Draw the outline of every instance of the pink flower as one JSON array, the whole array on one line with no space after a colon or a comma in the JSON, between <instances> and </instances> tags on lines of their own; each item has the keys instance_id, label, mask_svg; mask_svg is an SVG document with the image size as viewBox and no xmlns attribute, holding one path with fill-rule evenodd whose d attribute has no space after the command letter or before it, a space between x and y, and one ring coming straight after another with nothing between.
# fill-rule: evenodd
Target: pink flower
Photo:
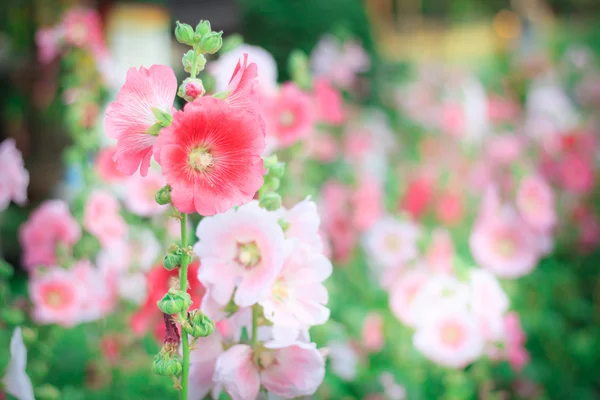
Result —
<instances>
[{"instance_id":1,"label":"pink flower","mask_svg":"<svg viewBox=\"0 0 600 400\"><path fill-rule=\"evenodd\" d=\"M154 65L148 69L140 67L139 71L133 67L128 70L125 84L119 91L115 101L108 106L104 126L108 136L118 140L116 153L114 157L119 169L125 174L132 175L140 168L140 175L145 176L148 170L152 153L152 147L156 139L155 134L147 132L157 121L153 112L153 108L170 113L177 90L177 81L173 71L169 66Z\"/></svg>"},{"instance_id":2,"label":"pink flower","mask_svg":"<svg viewBox=\"0 0 600 400\"><path fill-rule=\"evenodd\" d=\"M505 349L506 357L514 371L520 371L529 362L530 358L528 351L525 349L524 344L526 340L526 335L522 329L519 317L515 312L507 313L504 319L504 325L506 337L505 338Z\"/></svg>"},{"instance_id":3,"label":"pink flower","mask_svg":"<svg viewBox=\"0 0 600 400\"><path fill-rule=\"evenodd\" d=\"M98 154L96 159L95 168L100 178L101 179L106 182L111 183L122 181L126 176L117 168L117 164L114 160L117 151L117 147L108 147L101 150Z\"/></svg>"},{"instance_id":4,"label":"pink flower","mask_svg":"<svg viewBox=\"0 0 600 400\"><path fill-rule=\"evenodd\" d=\"M62 31L57 27L53 27L51 28L41 28L36 31L35 39L38 49L38 58L41 64L48 64L54 60L58 55L60 51L60 42L62 35Z\"/></svg>"},{"instance_id":5,"label":"pink flower","mask_svg":"<svg viewBox=\"0 0 600 400\"><path fill-rule=\"evenodd\" d=\"M518 216L512 209L504 209L494 215L490 215L485 218L480 218L472 232L469 241L471 252L476 262L482 267L501 277L514 278L522 276L532 271L539 259L539 248L535 233Z\"/></svg>"},{"instance_id":6,"label":"pink flower","mask_svg":"<svg viewBox=\"0 0 600 400\"><path fill-rule=\"evenodd\" d=\"M174 114L172 125L162 131L156 143L155 152L167 182L172 188L172 202L179 211L186 213L197 212L202 215L213 215L250 201L263 183L264 166L261 154L265 147L264 134L257 119L249 113L231 107L224 101L209 97L203 97L185 105L184 111L179 111Z\"/></svg>"},{"instance_id":7,"label":"pink flower","mask_svg":"<svg viewBox=\"0 0 600 400\"><path fill-rule=\"evenodd\" d=\"M523 142L517 135L511 134L503 134L505 135L493 136L488 139L486 143L486 151L491 162L501 165L508 165L511 163L516 161L522 153L524 147Z\"/></svg>"},{"instance_id":8,"label":"pink flower","mask_svg":"<svg viewBox=\"0 0 600 400\"><path fill-rule=\"evenodd\" d=\"M429 275L422 271L411 271L401 276L390 288L390 309L399 320L405 324L411 326L416 322L412 310L415 298L420 289L428 282Z\"/></svg>"},{"instance_id":9,"label":"pink flower","mask_svg":"<svg viewBox=\"0 0 600 400\"><path fill-rule=\"evenodd\" d=\"M458 104L450 103L442 106L440 118L440 129L445 133L453 137L459 137L464 135L466 130L466 119L465 112L462 106Z\"/></svg>"},{"instance_id":10,"label":"pink flower","mask_svg":"<svg viewBox=\"0 0 600 400\"><path fill-rule=\"evenodd\" d=\"M420 230L418 226L409 221L403 221L389 216L383 218L376 222L366 234L365 239L365 247L370 259L378 266L386 268L390 268L401 266L415 258L418 254L417 241L420 235Z\"/></svg>"},{"instance_id":11,"label":"pink flower","mask_svg":"<svg viewBox=\"0 0 600 400\"><path fill-rule=\"evenodd\" d=\"M227 90L230 85L232 79L228 72L235 69L240 59L248 57L251 61L257 65L257 72L258 82L261 90L271 90L277 87L277 65L273 56L261 47L244 44L223 54L215 61L210 62L207 67L209 71L215 77L215 86L217 91Z\"/></svg>"},{"instance_id":12,"label":"pink flower","mask_svg":"<svg viewBox=\"0 0 600 400\"><path fill-rule=\"evenodd\" d=\"M271 349L267 348L261 349L258 354L254 354L250 346L242 344L235 345L223 353L217 360L213 381L222 384L226 392L235 400L247 400L257 398L261 384L271 393L287 398L313 395L323 380L325 372L323 357L313 344L297 343L287 347ZM255 361L255 356L260 362L259 366Z\"/></svg>"},{"instance_id":13,"label":"pink flower","mask_svg":"<svg viewBox=\"0 0 600 400\"><path fill-rule=\"evenodd\" d=\"M433 187L432 183L429 179L423 178L415 180L409 184L407 191L401 199L399 206L400 209L408 212L416 219L420 218L425 212L432 197Z\"/></svg>"},{"instance_id":14,"label":"pink flower","mask_svg":"<svg viewBox=\"0 0 600 400\"><path fill-rule=\"evenodd\" d=\"M329 260L322 255L314 251L311 247L296 240L292 240L281 270L265 299L258 303L263 307L265 317L274 324L273 333L275 340L284 342L288 337L293 340L297 338L300 330L308 327L325 323L329 318L330 311L325 305L328 301L328 294L323 282L332 273L332 266Z\"/></svg>"},{"instance_id":15,"label":"pink flower","mask_svg":"<svg viewBox=\"0 0 600 400\"><path fill-rule=\"evenodd\" d=\"M453 271L453 262L455 254L455 250L454 243L450 234L447 230L440 228L435 228L431 235L432 239L426 251L425 257L428 264L434 272L445 274L451 274Z\"/></svg>"},{"instance_id":16,"label":"pink flower","mask_svg":"<svg viewBox=\"0 0 600 400\"><path fill-rule=\"evenodd\" d=\"M159 214L168 209L169 205L159 205L155 199L155 194L165 185L165 181L162 175L155 170L150 170L146 177L137 176L133 176L126 181L125 185L126 189L126 193L124 198L125 206L133 213L144 217L148 217Z\"/></svg>"},{"instance_id":17,"label":"pink flower","mask_svg":"<svg viewBox=\"0 0 600 400\"><path fill-rule=\"evenodd\" d=\"M420 287L411 304L410 312L412 313L411 320L418 324L424 316L432 312L441 306L450 305L460 308L466 308L469 303L470 298L470 294L468 285L454 276L444 275L432 275L424 285Z\"/></svg>"},{"instance_id":18,"label":"pink flower","mask_svg":"<svg viewBox=\"0 0 600 400\"><path fill-rule=\"evenodd\" d=\"M490 272L479 269L474 269L470 271L469 282L471 293L471 308L477 319L484 337L489 340L497 340L501 338L504 332L503 315L507 310L509 305L509 300L496 278Z\"/></svg>"},{"instance_id":19,"label":"pink flower","mask_svg":"<svg viewBox=\"0 0 600 400\"><path fill-rule=\"evenodd\" d=\"M238 108L256 114L258 113L258 96L256 90L258 71L257 65L253 63L248 64L248 54L244 53L237 64L227 88L228 95L226 100L232 108Z\"/></svg>"},{"instance_id":20,"label":"pink flower","mask_svg":"<svg viewBox=\"0 0 600 400\"><path fill-rule=\"evenodd\" d=\"M366 176L361 178L358 186L352 196L351 201L353 209L353 224L360 232L370 228L383 214L383 192L380 184L371 177Z\"/></svg>"},{"instance_id":21,"label":"pink flower","mask_svg":"<svg viewBox=\"0 0 600 400\"><path fill-rule=\"evenodd\" d=\"M24 165L21 152L16 148L14 139L5 139L0 145L0 169L2 172L0 175L0 212L7 208L11 200L21 205L25 204L27 200L27 189L29 182L29 174Z\"/></svg>"},{"instance_id":22,"label":"pink flower","mask_svg":"<svg viewBox=\"0 0 600 400\"><path fill-rule=\"evenodd\" d=\"M339 151L336 139L330 134L326 132L319 132L311 135L305 140L304 145L306 151L309 156L322 163L330 163L335 161Z\"/></svg>"},{"instance_id":23,"label":"pink flower","mask_svg":"<svg viewBox=\"0 0 600 400\"><path fill-rule=\"evenodd\" d=\"M588 192L593 188L595 176L592 164L585 158L580 155L573 153L569 153L563 157L558 167L558 175L560 182L565 189L576 194L584 194Z\"/></svg>"},{"instance_id":24,"label":"pink flower","mask_svg":"<svg viewBox=\"0 0 600 400\"><path fill-rule=\"evenodd\" d=\"M379 352L383 347L385 339L383 329L384 321L381 315L373 312L367 315L363 322L362 333L362 341L365 348L372 352Z\"/></svg>"},{"instance_id":25,"label":"pink flower","mask_svg":"<svg viewBox=\"0 0 600 400\"><path fill-rule=\"evenodd\" d=\"M554 195L548 183L542 178L538 176L529 176L522 179L516 195L516 204L521 217L533 228L540 231L548 231L555 225L557 217L555 208Z\"/></svg>"},{"instance_id":26,"label":"pink flower","mask_svg":"<svg viewBox=\"0 0 600 400\"><path fill-rule=\"evenodd\" d=\"M295 239L309 246L316 252L322 252L323 242L319 232L320 224L320 217L318 213L316 204L309 198L299 202L290 209L281 208L274 213L286 223L285 236L288 239Z\"/></svg>"},{"instance_id":27,"label":"pink flower","mask_svg":"<svg viewBox=\"0 0 600 400\"><path fill-rule=\"evenodd\" d=\"M339 261L343 261L347 260L356 244L358 237L358 231L353 225L351 211L351 207L349 201L350 195L350 190L342 183L331 179L322 186L321 200L323 223L323 227L332 243L334 258Z\"/></svg>"},{"instance_id":28,"label":"pink flower","mask_svg":"<svg viewBox=\"0 0 600 400\"><path fill-rule=\"evenodd\" d=\"M324 77L339 87L349 88L355 80L357 74L367 71L370 67L370 59L360 43L352 40L348 40L341 44L334 35L327 35L321 38L311 55L311 68L316 76L320 77Z\"/></svg>"},{"instance_id":29,"label":"pink flower","mask_svg":"<svg viewBox=\"0 0 600 400\"><path fill-rule=\"evenodd\" d=\"M328 83L325 79L317 78L314 83L314 92L316 112L320 121L333 125L339 125L344 122L345 118L343 107L343 100L339 92Z\"/></svg>"},{"instance_id":30,"label":"pink flower","mask_svg":"<svg viewBox=\"0 0 600 400\"><path fill-rule=\"evenodd\" d=\"M441 223L447 226L455 225L461 221L464 213L463 206L463 198L458 194L450 192L446 192L441 194L436 205L436 214Z\"/></svg>"},{"instance_id":31,"label":"pink flower","mask_svg":"<svg viewBox=\"0 0 600 400\"><path fill-rule=\"evenodd\" d=\"M104 43L102 29L102 22L99 15L93 10L80 8L75 8L68 11L64 18L62 26L65 42L71 45L79 47L87 47L93 52L95 56L103 56L107 51Z\"/></svg>"},{"instance_id":32,"label":"pink flower","mask_svg":"<svg viewBox=\"0 0 600 400\"><path fill-rule=\"evenodd\" d=\"M57 248L62 246L64 251L69 252L71 247L78 241L81 236L81 229L78 223L72 216L69 211L67 204L61 200L48 200L43 203L32 213L27 221L20 227L19 234L20 243L23 249L23 265L28 268L35 267L39 265L50 266L55 265L57 261Z\"/></svg>"},{"instance_id":33,"label":"pink flower","mask_svg":"<svg viewBox=\"0 0 600 400\"><path fill-rule=\"evenodd\" d=\"M202 219L197 229L198 242L193 249L202 261L202 267L199 272L198 278L204 286L208 287L214 300L223 306L229 302L236 286L234 300L237 305L244 307L252 305L265 296L274 283L282 267L284 254L284 235L273 214L259 208L257 202L251 202L235 210L231 209L224 213Z\"/></svg>"},{"instance_id":34,"label":"pink flower","mask_svg":"<svg viewBox=\"0 0 600 400\"><path fill-rule=\"evenodd\" d=\"M426 357L440 365L452 368L463 368L478 358L483 353L484 342L474 318L466 309L459 307L446 307L442 306L431 310L418 325L417 330L413 338L413 345Z\"/></svg>"},{"instance_id":35,"label":"pink flower","mask_svg":"<svg viewBox=\"0 0 600 400\"><path fill-rule=\"evenodd\" d=\"M290 146L299 140L306 138L310 135L315 123L316 117L310 97L293 83L289 82L282 85L279 93L275 96L268 97L265 101L263 112L263 116L265 119L268 135L276 138L279 146L286 147Z\"/></svg>"},{"instance_id":36,"label":"pink flower","mask_svg":"<svg viewBox=\"0 0 600 400\"><path fill-rule=\"evenodd\" d=\"M90 195L85 206L84 212L83 223L84 228L98 239L103 247L107 247L126 238L128 228L126 223L119 213L120 206L116 198L110 192L103 190L95 190Z\"/></svg>"},{"instance_id":37,"label":"pink flower","mask_svg":"<svg viewBox=\"0 0 600 400\"><path fill-rule=\"evenodd\" d=\"M42 273L35 273L31 275L29 282L29 294L33 304L33 319L40 324L50 324L55 323L67 327L75 325L79 322L80 312L80 306L86 296L86 287L82 286L72 271L68 271L58 267L46 270Z\"/></svg>"},{"instance_id":38,"label":"pink flower","mask_svg":"<svg viewBox=\"0 0 600 400\"><path fill-rule=\"evenodd\" d=\"M89 260L80 260L73 265L69 271L77 281L78 286L82 288L84 294L82 300L80 298L78 314L77 318L78 322L87 322L96 320L104 317L111 312L116 304L116 291L109 276L104 275L101 271L93 266Z\"/></svg>"},{"instance_id":39,"label":"pink flower","mask_svg":"<svg viewBox=\"0 0 600 400\"><path fill-rule=\"evenodd\" d=\"M188 400L203 400L214 387L213 377L215 370L217 359L223 352L222 337L218 330L217 330L207 337L201 337L197 339L197 345L190 355L189 388L189 395Z\"/></svg>"}]
</instances>

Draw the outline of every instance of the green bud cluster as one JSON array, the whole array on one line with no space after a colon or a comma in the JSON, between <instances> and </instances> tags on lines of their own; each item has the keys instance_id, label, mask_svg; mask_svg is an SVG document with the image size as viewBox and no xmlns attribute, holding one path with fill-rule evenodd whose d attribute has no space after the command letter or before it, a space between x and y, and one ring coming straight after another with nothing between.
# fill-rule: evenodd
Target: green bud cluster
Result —
<instances>
[{"instance_id":1,"label":"green bud cluster","mask_svg":"<svg viewBox=\"0 0 600 400\"><path fill-rule=\"evenodd\" d=\"M171 288L157 304L158 308L164 313L170 315L179 313L185 311L190 307L192 303L191 296L187 293L183 291Z\"/></svg>"},{"instance_id":2,"label":"green bud cluster","mask_svg":"<svg viewBox=\"0 0 600 400\"><path fill-rule=\"evenodd\" d=\"M159 205L163 205L170 204L171 202L171 186L167 184L162 188L155 194L155 200Z\"/></svg>"},{"instance_id":3,"label":"green bud cluster","mask_svg":"<svg viewBox=\"0 0 600 400\"><path fill-rule=\"evenodd\" d=\"M166 253L163 260L163 264L166 269L170 271L180 266L183 253L183 249L176 244L171 244Z\"/></svg>"},{"instance_id":4,"label":"green bud cluster","mask_svg":"<svg viewBox=\"0 0 600 400\"><path fill-rule=\"evenodd\" d=\"M170 377L175 377L181 374L183 369L181 360L177 352L176 348L169 344L165 344L165 345L157 355L156 354L153 361L152 370L153 372L158 375Z\"/></svg>"},{"instance_id":5,"label":"green bud cluster","mask_svg":"<svg viewBox=\"0 0 600 400\"><path fill-rule=\"evenodd\" d=\"M279 162L275 154L264 159L264 166L267 171L264 177L264 182L259 194L259 205L267 210L272 211L279 209L281 206L281 196L276 191L280 185L280 179L283 175L285 168L285 163Z\"/></svg>"},{"instance_id":6,"label":"green bud cluster","mask_svg":"<svg viewBox=\"0 0 600 400\"><path fill-rule=\"evenodd\" d=\"M188 314L188 318L181 324L184 331L190 335L196 338L201 337L206 337L210 335L214 331L215 327L214 322L208 318L208 317L198 310L194 310Z\"/></svg>"}]
</instances>

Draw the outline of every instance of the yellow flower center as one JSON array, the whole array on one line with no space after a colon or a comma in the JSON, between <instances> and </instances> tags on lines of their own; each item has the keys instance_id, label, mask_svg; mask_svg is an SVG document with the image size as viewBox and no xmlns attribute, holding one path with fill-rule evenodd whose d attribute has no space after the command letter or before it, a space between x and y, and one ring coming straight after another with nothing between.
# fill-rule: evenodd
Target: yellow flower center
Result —
<instances>
[{"instance_id":1,"label":"yellow flower center","mask_svg":"<svg viewBox=\"0 0 600 400\"><path fill-rule=\"evenodd\" d=\"M293 125L295 121L295 117L293 113L291 111L287 110L283 112L282 112L279 117L280 124L287 127L287 126L291 126Z\"/></svg>"},{"instance_id":2,"label":"yellow flower center","mask_svg":"<svg viewBox=\"0 0 600 400\"><path fill-rule=\"evenodd\" d=\"M282 280L278 280L273 286L272 289L272 293L273 297L276 301L281 302L287 299L288 298L290 293L289 288Z\"/></svg>"},{"instance_id":3,"label":"yellow flower center","mask_svg":"<svg viewBox=\"0 0 600 400\"><path fill-rule=\"evenodd\" d=\"M462 340L463 336L463 331L462 327L454 323L450 323L442 328L442 337L441 339L444 344L453 347L459 346Z\"/></svg>"},{"instance_id":4,"label":"yellow flower center","mask_svg":"<svg viewBox=\"0 0 600 400\"><path fill-rule=\"evenodd\" d=\"M400 241L397 235L391 234L387 234L384 240L385 247L390 250L398 250L400 247Z\"/></svg>"},{"instance_id":5,"label":"yellow flower center","mask_svg":"<svg viewBox=\"0 0 600 400\"><path fill-rule=\"evenodd\" d=\"M240 265L246 268L251 268L258 264L261 260L260 251L255 241L247 243L238 243L237 246L238 250L236 258L236 262Z\"/></svg>"},{"instance_id":6,"label":"yellow flower center","mask_svg":"<svg viewBox=\"0 0 600 400\"><path fill-rule=\"evenodd\" d=\"M214 159L211 153L207 149L199 147L190 152L188 160L188 164L196 171L203 172L210 168L214 166Z\"/></svg>"},{"instance_id":7,"label":"yellow flower center","mask_svg":"<svg viewBox=\"0 0 600 400\"><path fill-rule=\"evenodd\" d=\"M63 297L61 293L57 291L52 291L47 294L46 300L49 306L53 307L54 308L59 307L63 302Z\"/></svg>"}]
</instances>

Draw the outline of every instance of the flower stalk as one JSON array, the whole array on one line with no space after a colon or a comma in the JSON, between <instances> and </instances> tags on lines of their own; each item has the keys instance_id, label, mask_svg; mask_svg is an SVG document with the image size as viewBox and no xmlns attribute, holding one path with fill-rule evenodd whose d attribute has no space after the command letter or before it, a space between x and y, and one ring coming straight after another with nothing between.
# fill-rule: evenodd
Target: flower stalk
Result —
<instances>
[{"instance_id":1,"label":"flower stalk","mask_svg":"<svg viewBox=\"0 0 600 400\"><path fill-rule=\"evenodd\" d=\"M182 351L183 355L182 360L182 373L181 384L180 399L185 400L188 398L188 385L190 361L190 349L188 335L183 329L183 326L180 325L182 336ZM189 261L189 254L184 251L181 257L180 280L180 287L183 292L187 292L187 274ZM182 214L181 221L181 234L182 248L186 249L188 245L187 224L187 214ZM182 312L184 319L187 315L187 310Z\"/></svg>"}]
</instances>

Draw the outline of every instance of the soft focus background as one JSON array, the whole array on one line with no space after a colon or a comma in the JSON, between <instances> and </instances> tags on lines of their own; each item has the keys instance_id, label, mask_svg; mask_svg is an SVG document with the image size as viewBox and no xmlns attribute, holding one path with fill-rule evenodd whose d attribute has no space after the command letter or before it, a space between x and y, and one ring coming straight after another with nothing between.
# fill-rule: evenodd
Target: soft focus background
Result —
<instances>
[{"instance_id":1,"label":"soft focus background","mask_svg":"<svg viewBox=\"0 0 600 400\"><path fill-rule=\"evenodd\" d=\"M29 353L27 369L39 399L160 399L173 397L171 381L150 374L150 363L160 344L149 314L157 276L144 267L142 278L123 283L131 292L101 317L72 327L33 323L19 228L45 199L68 199L72 215L81 218L85 197L79 194L97 180L96 153L109 144L102 127L105 108L124 82L127 68L166 63L183 77L180 56L187 50L174 39L173 28L176 19L194 25L201 19L209 19L214 30L224 30L226 54L210 59L202 78L210 92L221 90L235 62L225 60L241 46L259 46L249 53L266 77L281 83L291 80L308 93L316 87L317 78L335 93L318 104L326 122L315 122L301 142L273 149L288 165L280 190L286 205L310 195L320 207L322 232L335 268L327 282L331 320L310 331L315 342L328 349L327 377L314 398L333 399L600 399L600 256L600 220L598 174L600 150L600 3L596 0L242 0L111 1L5 0L0 5L0 140L13 137L30 175L27 205L12 204L0 213L0 255L14 267L14 274L3 275L0 288L0 377L8 361L12 327L25 324L24 337ZM470 362L449 367L413 342L414 326L406 314L424 271L445 269L447 263L457 274L473 264L495 273L510 302L499 347L487 347ZM495 187L503 204L532 211L549 207L549 225L522 235L519 224L480 243L474 237L482 225L490 186ZM85 44L53 49L52 33L40 38L39 29L57 26L69 11L83 7L98 14L72 29L84 29ZM161 242L148 264L157 265L169 235L164 218L134 211L124 217L130 226L140 227L134 236L138 251L152 247L144 234L149 226L152 243ZM386 217L404 224L397 242L386 242ZM99 252L98 242L83 238L73 251L91 257ZM529 266L508 273L501 261L511 257ZM519 185L526 177L544 181L528 195ZM342 116L325 110L334 101L341 101ZM419 239L410 244L409 224L419 227ZM415 255L396 255L394 248L414 247ZM401 260L387 269L385 253ZM116 263L123 254L104 255ZM501 215L501 207L491 207L491 214Z\"/></svg>"}]
</instances>

